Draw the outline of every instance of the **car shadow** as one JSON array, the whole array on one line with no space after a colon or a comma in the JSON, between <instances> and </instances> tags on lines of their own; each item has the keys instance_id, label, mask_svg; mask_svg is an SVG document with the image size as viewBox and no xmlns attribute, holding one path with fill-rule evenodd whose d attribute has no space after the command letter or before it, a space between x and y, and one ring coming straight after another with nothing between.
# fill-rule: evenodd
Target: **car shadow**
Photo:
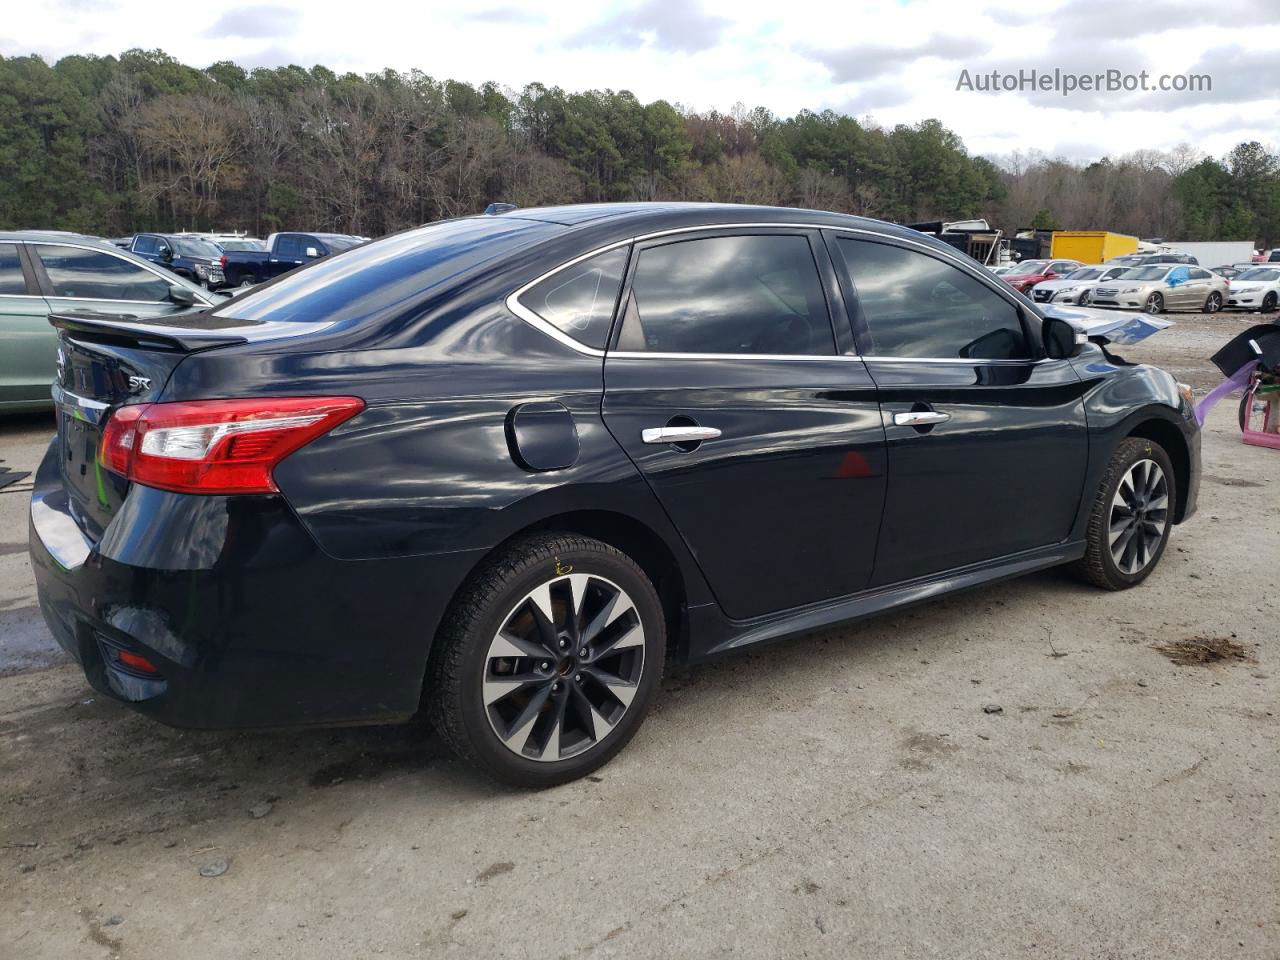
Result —
<instances>
[{"instance_id":1,"label":"car shadow","mask_svg":"<svg viewBox=\"0 0 1280 960\"><path fill-rule=\"evenodd\" d=\"M0 844L21 843L33 836L43 844L94 842L82 835L110 822L109 839L164 833L221 818L241 816L254 805L288 798L293 805L326 804L362 784L396 785L396 794L476 799L510 793L455 758L423 721L394 725L298 730L213 732L178 730L160 725L122 704L95 695L73 668L63 667L6 680L29 687L0 713L0 779L14 815L0 830ZM913 618L933 634L964 631L977 615L997 602L1016 615L1019 607L1042 606L1046 593L1097 596L1096 592L1050 571L788 639L691 666L669 664L654 715L671 719L705 709L704 701L731 685L738 694L796 671L810 670L819 658L825 666L852 670L883 651L884 619ZM358 803L372 802L366 791Z\"/></svg>"}]
</instances>

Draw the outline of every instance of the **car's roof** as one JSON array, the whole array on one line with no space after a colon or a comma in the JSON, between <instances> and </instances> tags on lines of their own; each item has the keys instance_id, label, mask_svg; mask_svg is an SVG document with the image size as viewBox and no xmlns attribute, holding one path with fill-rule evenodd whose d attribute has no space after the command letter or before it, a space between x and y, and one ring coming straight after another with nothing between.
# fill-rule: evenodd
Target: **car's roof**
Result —
<instances>
[{"instance_id":1,"label":"car's roof","mask_svg":"<svg viewBox=\"0 0 1280 960\"><path fill-rule=\"evenodd\" d=\"M566 226L565 234L578 234L592 242L606 242L674 229L716 225L761 224L798 225L814 227L839 227L872 231L939 247L953 253L955 249L930 236L900 225L841 213L800 208L718 203L644 202L640 203L603 203L521 208L491 215L495 218L532 220Z\"/></svg>"},{"instance_id":2,"label":"car's roof","mask_svg":"<svg viewBox=\"0 0 1280 960\"><path fill-rule=\"evenodd\" d=\"M24 230L22 231L0 231L0 241L50 242L55 241L63 241L104 246L117 249L110 241L100 237L76 233L69 231L45 230Z\"/></svg>"}]
</instances>

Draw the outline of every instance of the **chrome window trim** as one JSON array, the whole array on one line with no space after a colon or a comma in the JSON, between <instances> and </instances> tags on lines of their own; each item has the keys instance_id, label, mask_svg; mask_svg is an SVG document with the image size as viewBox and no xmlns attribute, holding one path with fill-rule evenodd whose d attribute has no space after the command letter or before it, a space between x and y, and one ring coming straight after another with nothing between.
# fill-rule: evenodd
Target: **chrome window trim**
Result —
<instances>
[{"instance_id":1,"label":"chrome window trim","mask_svg":"<svg viewBox=\"0 0 1280 960\"><path fill-rule=\"evenodd\" d=\"M44 298L48 301L58 300L61 301L74 301L149 305L153 305L171 302L166 300L158 301L152 301L130 300L106 298L73 297L65 296L49 296Z\"/></svg>"},{"instance_id":2,"label":"chrome window trim","mask_svg":"<svg viewBox=\"0 0 1280 960\"><path fill-rule=\"evenodd\" d=\"M1035 359L998 359L901 357L866 355L858 358L871 363L918 363L941 364L956 364L970 366L993 365L1034 365L1054 361L1062 358L1055 358L1043 357Z\"/></svg>"},{"instance_id":3,"label":"chrome window trim","mask_svg":"<svg viewBox=\"0 0 1280 960\"><path fill-rule=\"evenodd\" d=\"M152 273L157 277L172 286L175 275L167 276L157 268L142 258L137 261L123 257L111 250L96 246L58 240L48 241L42 240L13 241L20 242L33 246L58 246L84 250L105 254ZM97 298L50 296L43 299L73 300L77 301L145 304L165 303L167 301L118 300ZM206 306L214 306L213 301L205 298L203 292L195 294L197 302L201 302ZM38 259L40 255L34 250L29 252Z\"/></svg>"},{"instance_id":4,"label":"chrome window trim","mask_svg":"<svg viewBox=\"0 0 1280 960\"><path fill-rule=\"evenodd\" d=\"M766 228L771 229L826 230L862 235L916 247L960 269L1020 310L1025 311L1032 301L1018 299L1008 284L1001 281L1005 289L990 283L978 268L966 263L953 253L937 249L926 243L861 227L789 222L752 222L748 223L719 223L672 228L634 236L605 245L561 263L524 284L504 299L507 309L529 325L583 355L598 358L641 359L671 359L842 360L983 364L1029 364L1042 362L1046 358L1021 360L972 360L961 358L912 358L878 357L840 354L822 355L781 355L654 353L635 351L608 351L592 348L572 338L519 302L519 297L530 289L561 270L615 248L673 235L695 232ZM1044 318L1032 309L1032 316L1039 320Z\"/></svg>"},{"instance_id":5,"label":"chrome window trim","mask_svg":"<svg viewBox=\"0 0 1280 960\"><path fill-rule=\"evenodd\" d=\"M827 355L784 354L692 353L631 351L612 351L608 353L608 359L638 360L649 359L674 360L769 360L861 362L863 358L856 355L831 354Z\"/></svg>"}]
</instances>

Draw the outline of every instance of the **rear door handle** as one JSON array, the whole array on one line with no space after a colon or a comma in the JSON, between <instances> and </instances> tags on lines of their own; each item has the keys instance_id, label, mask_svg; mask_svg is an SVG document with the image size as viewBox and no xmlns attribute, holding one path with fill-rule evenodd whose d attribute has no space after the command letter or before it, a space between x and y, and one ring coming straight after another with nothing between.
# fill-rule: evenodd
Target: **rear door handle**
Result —
<instances>
[{"instance_id":1,"label":"rear door handle","mask_svg":"<svg viewBox=\"0 0 1280 960\"><path fill-rule=\"evenodd\" d=\"M893 423L898 426L910 426L915 427L932 425L946 422L951 418L949 413L935 411L910 411L893 414Z\"/></svg>"},{"instance_id":2,"label":"rear door handle","mask_svg":"<svg viewBox=\"0 0 1280 960\"><path fill-rule=\"evenodd\" d=\"M721 437L721 431L717 428L702 426L669 426L656 428L646 428L642 430L642 441L647 444L666 444L695 442L714 439Z\"/></svg>"}]
</instances>

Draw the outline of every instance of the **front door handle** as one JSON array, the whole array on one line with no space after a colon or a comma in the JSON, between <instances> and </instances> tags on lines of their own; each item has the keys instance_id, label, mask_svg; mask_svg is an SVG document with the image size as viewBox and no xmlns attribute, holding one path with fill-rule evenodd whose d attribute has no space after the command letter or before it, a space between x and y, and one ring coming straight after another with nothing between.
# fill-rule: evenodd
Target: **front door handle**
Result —
<instances>
[{"instance_id":1,"label":"front door handle","mask_svg":"<svg viewBox=\"0 0 1280 960\"><path fill-rule=\"evenodd\" d=\"M719 438L721 434L720 430L716 428L703 426L668 426L656 428L646 428L642 430L642 441L647 444L659 444L690 443Z\"/></svg>"},{"instance_id":2,"label":"front door handle","mask_svg":"<svg viewBox=\"0 0 1280 960\"><path fill-rule=\"evenodd\" d=\"M909 426L913 427L928 426L946 422L950 419L950 414L943 412L925 410L927 411L914 411L895 413L893 417L894 424L898 426Z\"/></svg>"}]
</instances>

